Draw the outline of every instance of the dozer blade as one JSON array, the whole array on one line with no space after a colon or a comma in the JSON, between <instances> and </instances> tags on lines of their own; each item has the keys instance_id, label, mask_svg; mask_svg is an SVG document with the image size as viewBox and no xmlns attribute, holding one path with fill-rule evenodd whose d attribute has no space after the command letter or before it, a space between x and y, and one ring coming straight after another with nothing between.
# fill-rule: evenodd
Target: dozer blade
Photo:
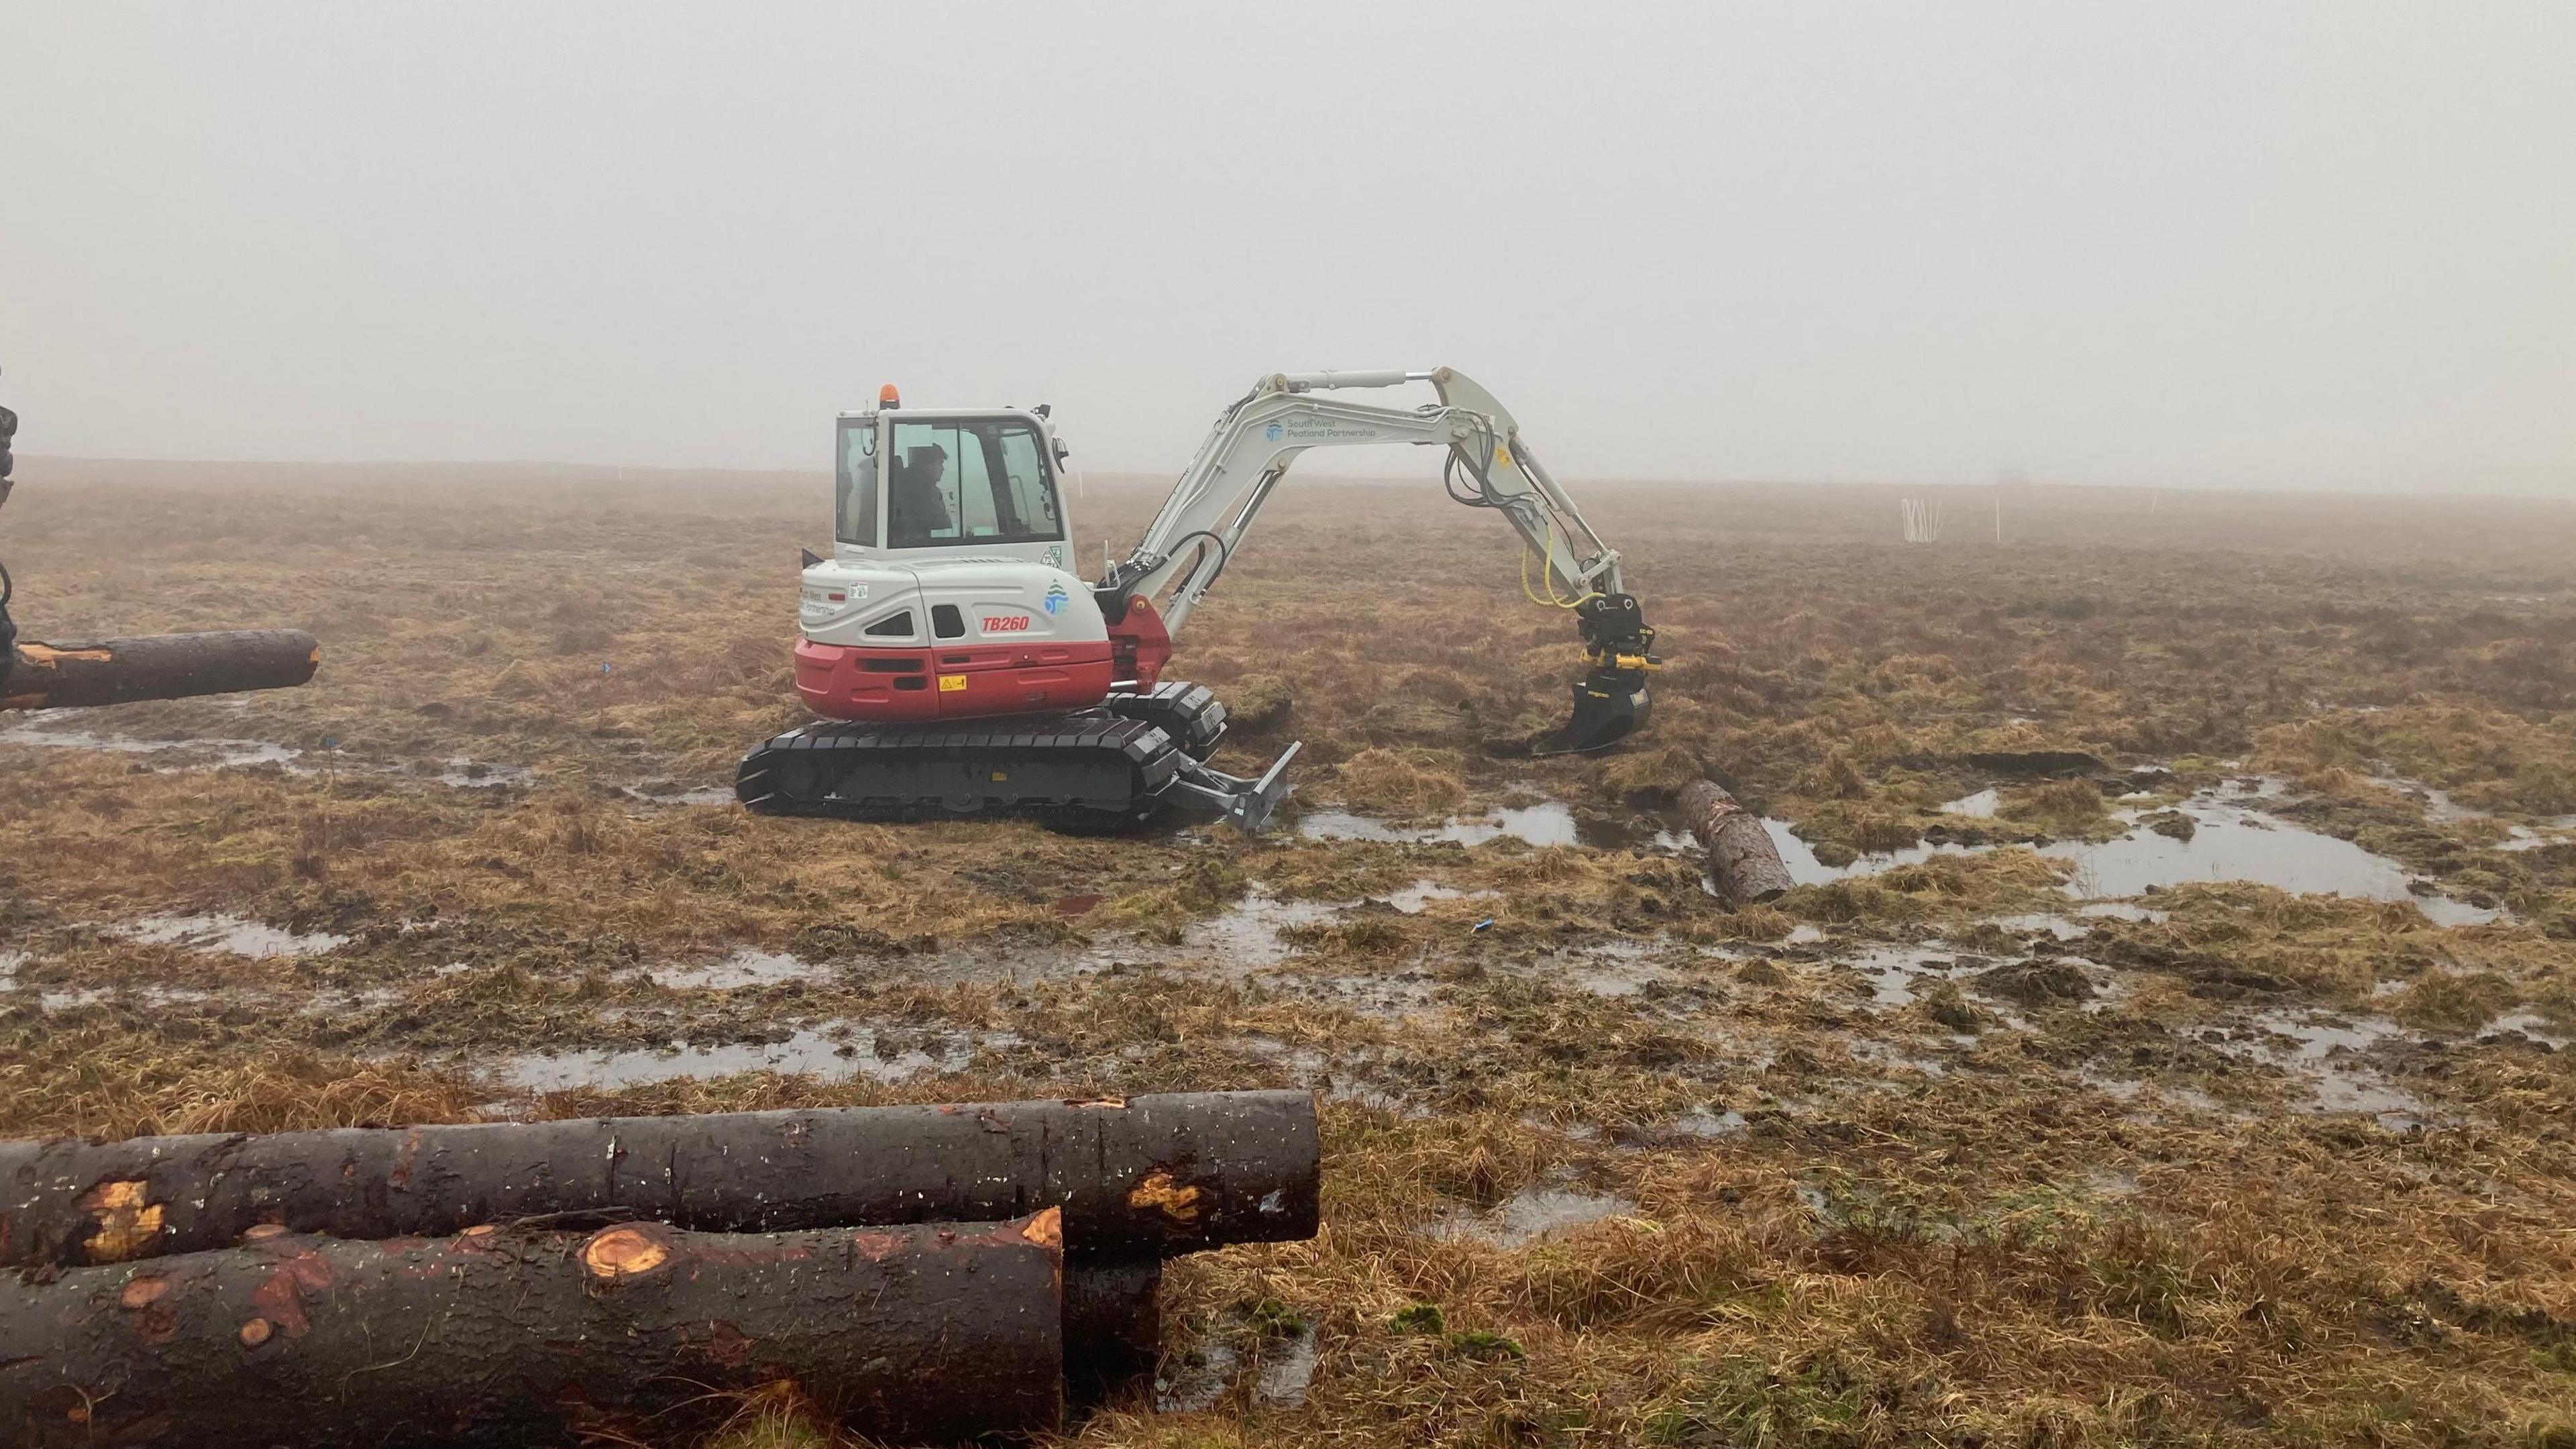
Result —
<instances>
[{"instance_id":1,"label":"dozer blade","mask_svg":"<svg viewBox=\"0 0 2576 1449\"><path fill-rule=\"evenodd\" d=\"M1649 717L1649 698L1641 676L1632 672L1596 669L1572 687L1573 715L1565 726L1532 742L1530 757L1593 753L1605 750L1643 726Z\"/></svg>"},{"instance_id":2,"label":"dozer blade","mask_svg":"<svg viewBox=\"0 0 2576 1449\"><path fill-rule=\"evenodd\" d=\"M1302 748L1302 742L1290 743L1257 780L1234 777L1194 762L1182 765L1167 788L1167 797L1188 807L1212 811L1247 835L1257 835L1266 828L1277 806L1292 790L1285 772Z\"/></svg>"}]
</instances>

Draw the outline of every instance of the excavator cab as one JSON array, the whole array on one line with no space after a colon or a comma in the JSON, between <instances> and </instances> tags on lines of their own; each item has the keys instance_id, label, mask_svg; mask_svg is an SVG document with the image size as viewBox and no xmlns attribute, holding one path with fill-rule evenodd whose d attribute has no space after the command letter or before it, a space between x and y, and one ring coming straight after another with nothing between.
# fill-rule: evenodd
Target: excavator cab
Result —
<instances>
[{"instance_id":1,"label":"excavator cab","mask_svg":"<svg viewBox=\"0 0 2576 1449\"><path fill-rule=\"evenodd\" d=\"M900 411L899 401L888 397L875 412L841 415L837 438L835 532L843 557L866 556L882 561L927 562L958 556L1019 559L1061 569L1070 563L1069 527L1060 492L1062 450L1043 411Z\"/></svg>"}]
</instances>

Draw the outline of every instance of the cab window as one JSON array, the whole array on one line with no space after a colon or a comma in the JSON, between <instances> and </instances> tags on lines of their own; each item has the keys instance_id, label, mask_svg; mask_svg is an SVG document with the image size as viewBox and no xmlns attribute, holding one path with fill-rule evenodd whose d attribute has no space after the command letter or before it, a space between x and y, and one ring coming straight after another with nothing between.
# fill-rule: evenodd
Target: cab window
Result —
<instances>
[{"instance_id":1,"label":"cab window","mask_svg":"<svg viewBox=\"0 0 2576 1449\"><path fill-rule=\"evenodd\" d=\"M1004 431L1000 438L1005 487L998 496L1010 505L1005 524L1027 538L1058 539L1064 535L1038 434L1032 429L1017 427Z\"/></svg>"},{"instance_id":2,"label":"cab window","mask_svg":"<svg viewBox=\"0 0 2576 1449\"><path fill-rule=\"evenodd\" d=\"M991 484L991 471L978 433L969 428L957 431L959 445L952 453L953 460L955 513L964 537L971 539L992 539L1000 535Z\"/></svg>"},{"instance_id":3,"label":"cab window","mask_svg":"<svg viewBox=\"0 0 2576 1449\"><path fill-rule=\"evenodd\" d=\"M1052 479L1044 465L1043 441L1034 426L1013 419L992 418L897 421L892 429L887 488L888 544L893 547L951 546L981 542L1061 541L1064 534Z\"/></svg>"},{"instance_id":4,"label":"cab window","mask_svg":"<svg viewBox=\"0 0 2576 1449\"><path fill-rule=\"evenodd\" d=\"M870 547L878 544L878 480L875 417L845 419L840 423L836 460L836 539L841 543Z\"/></svg>"}]
</instances>

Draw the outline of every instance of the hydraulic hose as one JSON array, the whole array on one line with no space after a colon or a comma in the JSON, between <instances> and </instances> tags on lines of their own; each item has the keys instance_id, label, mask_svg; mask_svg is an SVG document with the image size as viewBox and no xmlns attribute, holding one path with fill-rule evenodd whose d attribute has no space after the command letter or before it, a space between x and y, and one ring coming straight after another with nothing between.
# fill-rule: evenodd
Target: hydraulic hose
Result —
<instances>
[{"instance_id":1,"label":"hydraulic hose","mask_svg":"<svg viewBox=\"0 0 2576 1449\"><path fill-rule=\"evenodd\" d=\"M1207 538L1215 547L1218 554L1215 570L1200 588L1212 587L1230 561L1230 552L1223 538L1213 531L1201 529L1185 533L1173 541L1172 552L1176 555L1180 547L1195 538ZM1199 567L1194 564L1190 572L1175 585L1175 592L1191 587Z\"/></svg>"}]
</instances>

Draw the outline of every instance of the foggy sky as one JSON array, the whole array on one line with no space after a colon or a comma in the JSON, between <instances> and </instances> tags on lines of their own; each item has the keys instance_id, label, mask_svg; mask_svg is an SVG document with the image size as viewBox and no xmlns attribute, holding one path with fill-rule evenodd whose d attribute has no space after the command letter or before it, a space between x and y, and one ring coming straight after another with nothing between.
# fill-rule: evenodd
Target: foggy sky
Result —
<instances>
[{"instance_id":1,"label":"foggy sky","mask_svg":"<svg viewBox=\"0 0 2576 1449\"><path fill-rule=\"evenodd\" d=\"M2068 482L2576 491L2576 14L2567 3L2087 5L1366 4L146 5L0 0L0 399L25 414L21 455L275 459L496 459L824 468L832 415L895 379L916 406L1053 402L1082 467L1176 471L1218 409L1263 371L1453 364L1497 390L1561 476L1988 482L2003 469Z\"/></svg>"}]
</instances>

